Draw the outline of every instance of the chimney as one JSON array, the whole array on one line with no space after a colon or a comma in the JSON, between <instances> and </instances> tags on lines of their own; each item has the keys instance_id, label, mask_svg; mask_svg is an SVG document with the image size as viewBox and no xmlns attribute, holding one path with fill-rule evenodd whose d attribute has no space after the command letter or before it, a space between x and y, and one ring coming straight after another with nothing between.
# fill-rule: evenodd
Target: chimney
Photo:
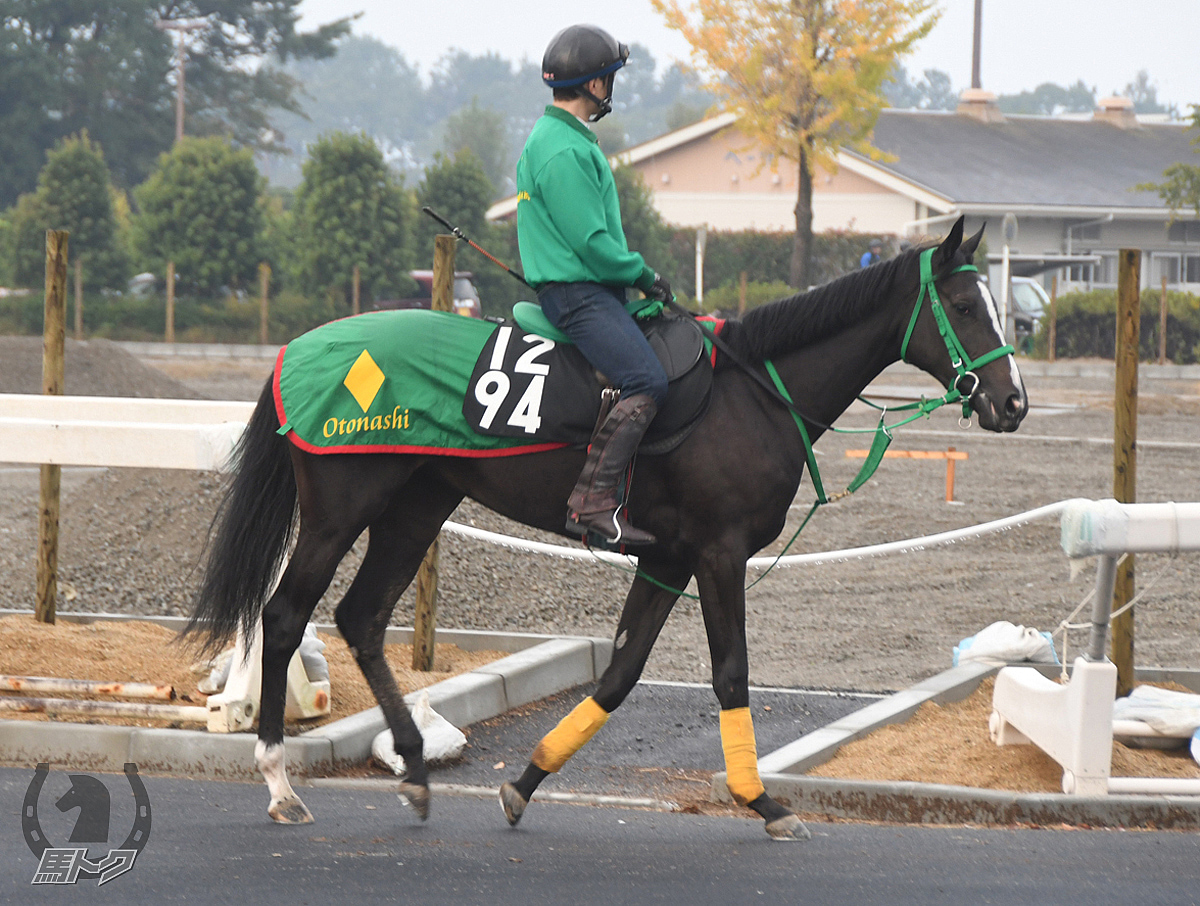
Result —
<instances>
[{"instance_id":1,"label":"chimney","mask_svg":"<svg viewBox=\"0 0 1200 906\"><path fill-rule=\"evenodd\" d=\"M964 89L960 96L956 111L957 114L974 118L985 123L1000 123L1006 119L997 104L997 99L994 93L978 88Z\"/></svg>"},{"instance_id":2,"label":"chimney","mask_svg":"<svg viewBox=\"0 0 1200 906\"><path fill-rule=\"evenodd\" d=\"M1105 122L1122 129L1132 129L1141 128L1133 109L1133 101L1127 97L1117 96L1109 96L1099 100L1092 119L1098 122Z\"/></svg>"}]
</instances>

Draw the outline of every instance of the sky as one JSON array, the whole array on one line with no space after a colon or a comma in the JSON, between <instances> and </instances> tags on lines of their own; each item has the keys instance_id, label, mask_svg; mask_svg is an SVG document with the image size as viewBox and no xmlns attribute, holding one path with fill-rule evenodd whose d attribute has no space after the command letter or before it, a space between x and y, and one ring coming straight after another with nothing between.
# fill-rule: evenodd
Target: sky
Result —
<instances>
[{"instance_id":1,"label":"sky","mask_svg":"<svg viewBox=\"0 0 1200 906\"><path fill-rule=\"evenodd\" d=\"M1020 0L984 0L982 40L982 87L997 94L1014 93L1051 81L1065 86L1081 79L1102 97L1124 88L1145 68L1161 102L1174 103L1187 115L1189 103L1200 103L1200 0ZM493 50L509 60L539 62L545 46L557 30L575 22L577 13L559 0L455 0L446 4L419 0L302 0L300 27L306 30L358 11L364 14L353 24L355 34L374 37L397 49L426 76L444 54L457 48L478 56ZM974 0L939 0L944 14L932 32L903 63L914 78L930 67L946 71L957 90L970 86ZM626 44L636 42L648 47L660 67L673 60L688 61L690 49L682 37L667 28L648 0L606 0L592 6L589 22L605 28Z\"/></svg>"}]
</instances>

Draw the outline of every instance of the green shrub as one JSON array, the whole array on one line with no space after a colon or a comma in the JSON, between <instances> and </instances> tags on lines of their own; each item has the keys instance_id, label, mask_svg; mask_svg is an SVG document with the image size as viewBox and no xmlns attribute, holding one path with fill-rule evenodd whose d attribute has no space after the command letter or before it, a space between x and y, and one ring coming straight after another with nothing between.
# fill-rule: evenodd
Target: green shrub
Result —
<instances>
[{"instance_id":1,"label":"green shrub","mask_svg":"<svg viewBox=\"0 0 1200 906\"><path fill-rule=\"evenodd\" d=\"M729 231L710 231L706 239L704 269L706 306L710 287L719 288L728 284L737 284L743 271L752 283L786 283L789 278L794 236L791 232ZM839 231L814 233L809 277L814 286L823 284L859 267L859 262L873 235ZM695 229L675 229L670 240L671 259L676 263L676 271L672 276L672 287L690 296L695 296Z\"/></svg>"},{"instance_id":2,"label":"green shrub","mask_svg":"<svg viewBox=\"0 0 1200 906\"><path fill-rule=\"evenodd\" d=\"M1116 339L1116 289L1100 289L1087 292L1066 293L1056 300L1056 358L1096 357L1114 359ZM1200 297L1189 293L1167 291L1166 359L1178 364L1200 363ZM1157 361L1159 345L1161 290L1147 289L1142 291L1140 305L1139 358L1144 361ZM1033 356L1044 359L1049 351L1049 313L1041 321L1033 344Z\"/></svg>"},{"instance_id":3,"label":"green shrub","mask_svg":"<svg viewBox=\"0 0 1200 906\"><path fill-rule=\"evenodd\" d=\"M738 282L725 284L713 290L706 291L703 302L703 308L708 312L719 311L728 316L737 316L740 302L740 287ZM747 282L746 295L746 309L749 310L772 301L795 294L796 290L784 282Z\"/></svg>"}]
</instances>

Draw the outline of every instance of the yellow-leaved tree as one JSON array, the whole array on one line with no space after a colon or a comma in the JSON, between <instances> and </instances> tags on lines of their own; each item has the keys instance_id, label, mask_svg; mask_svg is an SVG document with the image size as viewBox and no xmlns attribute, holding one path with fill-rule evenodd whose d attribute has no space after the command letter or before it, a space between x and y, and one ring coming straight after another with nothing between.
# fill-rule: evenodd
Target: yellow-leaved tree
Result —
<instances>
[{"instance_id":1,"label":"yellow-leaved tree","mask_svg":"<svg viewBox=\"0 0 1200 906\"><path fill-rule=\"evenodd\" d=\"M812 191L814 167L835 170L838 147L848 147L878 158L882 155L868 141L884 101L880 90L895 61L931 30L939 14L934 0L690 0L651 0L653 7L690 42L696 68L724 109L738 115L738 129L765 155L792 162L798 169L798 195L795 211L796 229L790 276L792 286L807 287L812 231Z\"/></svg>"}]
</instances>

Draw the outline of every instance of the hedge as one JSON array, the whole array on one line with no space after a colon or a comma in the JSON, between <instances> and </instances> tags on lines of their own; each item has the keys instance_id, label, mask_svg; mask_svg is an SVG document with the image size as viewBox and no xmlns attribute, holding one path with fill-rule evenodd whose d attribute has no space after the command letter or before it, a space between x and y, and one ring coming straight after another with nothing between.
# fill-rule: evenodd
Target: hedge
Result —
<instances>
[{"instance_id":1,"label":"hedge","mask_svg":"<svg viewBox=\"0 0 1200 906\"><path fill-rule=\"evenodd\" d=\"M707 234L704 262L704 276L706 307L713 307L707 302L711 293L725 287L737 288L743 270L751 284L788 283L794 238L792 233L749 231L711 231ZM876 235L837 231L814 233L809 278L811 285L820 285L859 267L860 258ZM677 268L672 280L673 288L690 298L695 296L695 229L677 229L672 231L670 249Z\"/></svg>"},{"instance_id":2,"label":"hedge","mask_svg":"<svg viewBox=\"0 0 1200 906\"><path fill-rule=\"evenodd\" d=\"M1115 288L1066 293L1056 300L1056 335L1055 352L1057 358L1093 357L1111 359L1115 358L1117 294ZM1192 364L1200 362L1200 297L1190 293L1167 291L1166 358L1177 364ZM1147 289L1141 292L1139 358L1144 361L1158 361L1161 290ZM1047 358L1049 335L1049 311L1040 321L1038 331L1034 338L1033 355L1038 358Z\"/></svg>"}]
</instances>

